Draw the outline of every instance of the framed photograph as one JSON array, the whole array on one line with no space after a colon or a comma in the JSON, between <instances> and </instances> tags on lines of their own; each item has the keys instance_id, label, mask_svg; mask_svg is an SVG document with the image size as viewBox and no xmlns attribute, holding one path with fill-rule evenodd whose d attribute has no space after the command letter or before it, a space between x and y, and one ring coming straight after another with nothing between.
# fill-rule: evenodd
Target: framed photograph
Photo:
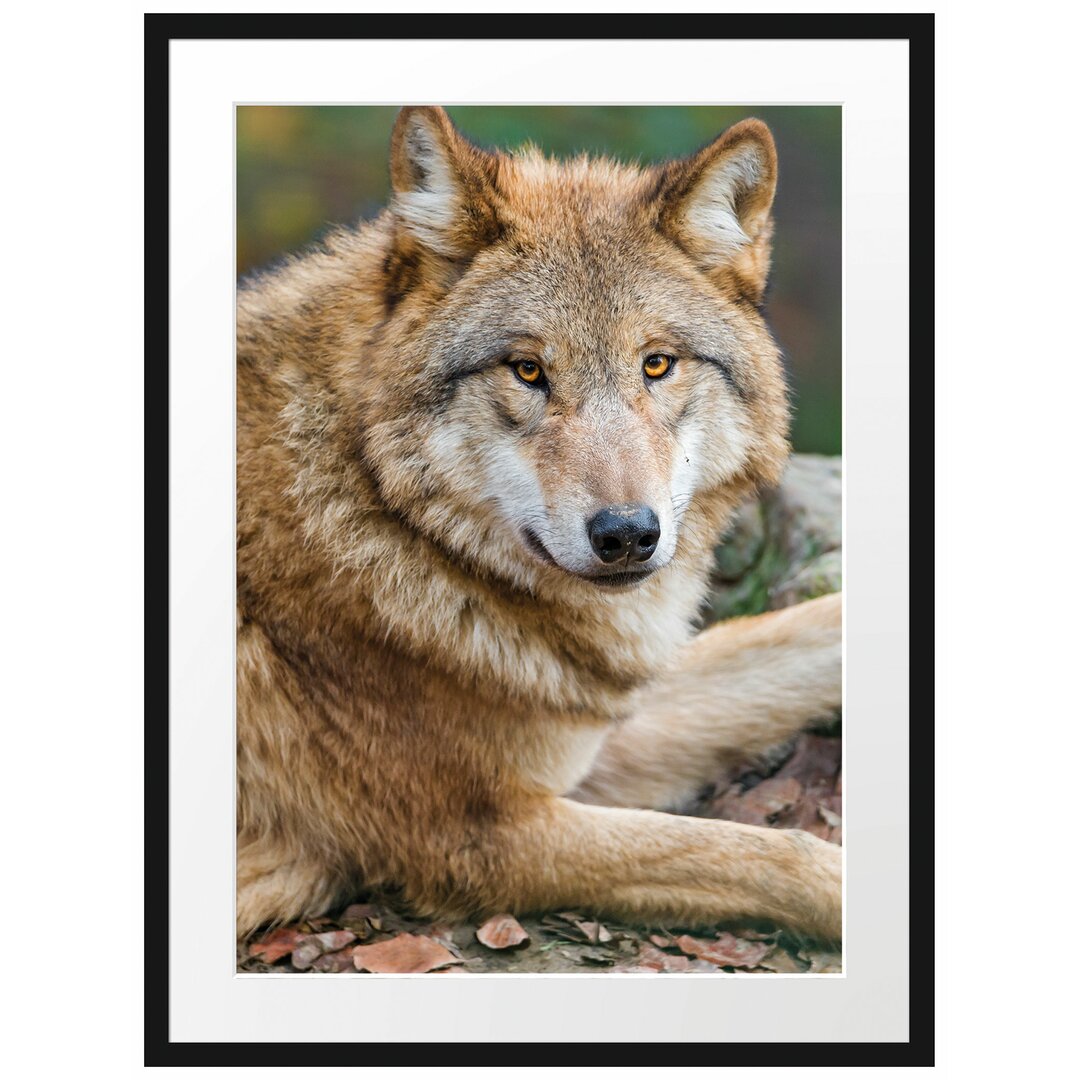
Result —
<instances>
[{"instance_id":1,"label":"framed photograph","mask_svg":"<svg viewBox=\"0 0 1080 1080\"><path fill-rule=\"evenodd\" d=\"M679 16L621 16L611 37L531 16L146 16L146 58L147 314L147 465L170 482L147 494L148 528L168 537L168 560L148 569L149 595L168 595L168 623L148 645L147 758L147 901L167 905L168 959L147 948L146 1064L271 1064L434 1063L454 1043L484 1064L563 1064L582 1042L602 1043L608 1063L670 1063L673 1046L722 1044L725 1064L932 1064L933 985L911 963L932 944L932 746L912 747L911 671L932 670L932 641L909 638L910 481L932 482L926 436L914 461L909 431L929 428L933 402L909 397L909 341L932 342L932 244L911 245L911 222L932 236L932 189L911 177L933 169L933 16Z\"/></svg>"}]
</instances>

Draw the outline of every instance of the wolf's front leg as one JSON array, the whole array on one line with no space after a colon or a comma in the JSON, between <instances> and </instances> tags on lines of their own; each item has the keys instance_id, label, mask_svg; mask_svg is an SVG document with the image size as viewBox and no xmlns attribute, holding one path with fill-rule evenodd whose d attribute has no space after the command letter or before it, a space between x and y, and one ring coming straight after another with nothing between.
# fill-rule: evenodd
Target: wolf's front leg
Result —
<instances>
[{"instance_id":1,"label":"wolf's front leg","mask_svg":"<svg viewBox=\"0 0 1080 1080\"><path fill-rule=\"evenodd\" d=\"M833 594L772 613L729 621L706 630L686 648L667 674L649 685L636 699L631 717L611 730L588 776L571 795L581 801L614 806L673 808L685 803L716 775L718 766L759 753L797 733L809 720L829 714L841 704L841 594Z\"/></svg>"},{"instance_id":2,"label":"wolf's front leg","mask_svg":"<svg viewBox=\"0 0 1080 1080\"><path fill-rule=\"evenodd\" d=\"M429 893L422 887L409 889L414 904L431 912L489 914L502 910L520 914L569 908L651 925L705 926L728 920L767 919L821 941L837 941L841 935L841 849L801 831L769 829L723 821L678 816L647 810L619 809L585 805L565 798L549 797L534 801L508 821L472 836L467 844L451 843L441 859Z\"/></svg>"}]
</instances>

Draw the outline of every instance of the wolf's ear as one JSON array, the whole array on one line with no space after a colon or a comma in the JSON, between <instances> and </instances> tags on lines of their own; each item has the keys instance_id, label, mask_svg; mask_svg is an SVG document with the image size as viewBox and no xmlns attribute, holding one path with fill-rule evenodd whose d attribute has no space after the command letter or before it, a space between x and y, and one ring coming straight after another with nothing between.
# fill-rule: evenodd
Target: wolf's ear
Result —
<instances>
[{"instance_id":1,"label":"wolf's ear","mask_svg":"<svg viewBox=\"0 0 1080 1080\"><path fill-rule=\"evenodd\" d=\"M763 297L769 266L771 231L771 209L777 182L777 157L773 138L767 126L757 119L746 119L728 129L723 135L688 159L668 164L661 173L659 226L693 256L707 273L734 277L739 287L756 303Z\"/></svg>"},{"instance_id":2,"label":"wolf's ear","mask_svg":"<svg viewBox=\"0 0 1080 1080\"><path fill-rule=\"evenodd\" d=\"M404 107L397 117L391 140L391 178L394 194L391 206L397 222L411 239L434 254L453 260L466 258L498 237L499 227L495 211L498 157L473 145L458 132L443 108L432 106Z\"/></svg>"}]
</instances>

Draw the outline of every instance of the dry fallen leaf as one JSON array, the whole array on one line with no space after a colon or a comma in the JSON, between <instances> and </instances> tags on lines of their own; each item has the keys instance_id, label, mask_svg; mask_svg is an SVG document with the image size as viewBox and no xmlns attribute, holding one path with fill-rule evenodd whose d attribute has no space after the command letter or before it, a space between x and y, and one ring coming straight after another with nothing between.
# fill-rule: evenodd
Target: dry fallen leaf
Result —
<instances>
[{"instance_id":1,"label":"dry fallen leaf","mask_svg":"<svg viewBox=\"0 0 1080 1080\"><path fill-rule=\"evenodd\" d=\"M823 820L818 810L818 800L812 793L808 792L806 797L799 800L779 817L776 824L783 828L803 830L822 839L828 839L831 830L829 825Z\"/></svg>"},{"instance_id":2,"label":"dry fallen leaf","mask_svg":"<svg viewBox=\"0 0 1080 1080\"><path fill-rule=\"evenodd\" d=\"M541 923L545 928L564 940L576 943L583 943L589 941L586 933L581 927L581 922L585 917L579 915L573 920L568 921L565 915L555 916L549 915L542 918Z\"/></svg>"},{"instance_id":3,"label":"dry fallen leaf","mask_svg":"<svg viewBox=\"0 0 1080 1080\"><path fill-rule=\"evenodd\" d=\"M431 924L425 928L418 928L418 932L439 942L452 950L456 948L453 938L455 927L453 924L445 922Z\"/></svg>"},{"instance_id":4,"label":"dry fallen leaf","mask_svg":"<svg viewBox=\"0 0 1080 1080\"><path fill-rule=\"evenodd\" d=\"M356 935L351 930L343 929L316 934L314 940L318 941L324 952L335 952L356 941Z\"/></svg>"},{"instance_id":5,"label":"dry fallen leaf","mask_svg":"<svg viewBox=\"0 0 1080 1080\"><path fill-rule=\"evenodd\" d=\"M311 970L323 973L338 973L355 970L351 950L345 949L339 951L325 954L317 958L311 966Z\"/></svg>"},{"instance_id":6,"label":"dry fallen leaf","mask_svg":"<svg viewBox=\"0 0 1080 1080\"><path fill-rule=\"evenodd\" d=\"M808 974L837 973L842 972L841 955L830 952L821 952L806 950L800 950L799 958L808 962Z\"/></svg>"},{"instance_id":7,"label":"dry fallen leaf","mask_svg":"<svg viewBox=\"0 0 1080 1080\"><path fill-rule=\"evenodd\" d=\"M379 909L376 905L368 903L348 905L339 917L338 922L356 933L358 940L363 941L369 938L373 931L381 930L381 921L379 915Z\"/></svg>"},{"instance_id":8,"label":"dry fallen leaf","mask_svg":"<svg viewBox=\"0 0 1080 1080\"><path fill-rule=\"evenodd\" d=\"M492 949L507 949L516 947L529 942L529 935L513 916L509 914L499 914L486 921L476 932L477 939L484 945Z\"/></svg>"},{"instance_id":9,"label":"dry fallen leaf","mask_svg":"<svg viewBox=\"0 0 1080 1080\"><path fill-rule=\"evenodd\" d=\"M758 962L758 967L775 973L802 973L808 970L809 964L780 947L776 947L770 954Z\"/></svg>"},{"instance_id":10,"label":"dry fallen leaf","mask_svg":"<svg viewBox=\"0 0 1080 1080\"><path fill-rule=\"evenodd\" d=\"M617 958L615 954L609 951L586 945L575 948L563 948L557 949L560 955L576 963L584 963L605 966L613 965Z\"/></svg>"},{"instance_id":11,"label":"dry fallen leaf","mask_svg":"<svg viewBox=\"0 0 1080 1080\"><path fill-rule=\"evenodd\" d=\"M292 965L299 970L306 970L312 967L315 961L324 954L338 951L356 940L356 934L349 930L338 930L309 935L304 937L292 954Z\"/></svg>"},{"instance_id":12,"label":"dry fallen leaf","mask_svg":"<svg viewBox=\"0 0 1080 1080\"><path fill-rule=\"evenodd\" d=\"M402 933L388 940L374 944L356 946L351 953L356 970L380 973L424 973L452 964L463 962L441 944L429 938L406 933Z\"/></svg>"},{"instance_id":13,"label":"dry fallen leaf","mask_svg":"<svg viewBox=\"0 0 1080 1080\"><path fill-rule=\"evenodd\" d=\"M292 953L291 958L292 965L295 969L303 971L310 969L314 962L322 955L324 951L317 941L313 940L314 935L309 935L297 947Z\"/></svg>"},{"instance_id":14,"label":"dry fallen leaf","mask_svg":"<svg viewBox=\"0 0 1080 1080\"><path fill-rule=\"evenodd\" d=\"M762 781L741 795L732 790L716 803L712 812L726 819L748 824L763 825L773 824L777 817L799 800L803 791L802 786L798 780L792 777L772 777Z\"/></svg>"},{"instance_id":15,"label":"dry fallen leaf","mask_svg":"<svg viewBox=\"0 0 1080 1080\"><path fill-rule=\"evenodd\" d=\"M606 927L599 922L594 922L584 921L577 923L578 928L584 933L587 939L592 944L612 942L612 936Z\"/></svg>"},{"instance_id":16,"label":"dry fallen leaf","mask_svg":"<svg viewBox=\"0 0 1080 1080\"><path fill-rule=\"evenodd\" d=\"M795 751L787 762L776 772L778 777L795 777L807 788L821 783L831 789L840 770L842 749L841 739L804 733L798 737Z\"/></svg>"},{"instance_id":17,"label":"dry fallen leaf","mask_svg":"<svg viewBox=\"0 0 1080 1080\"><path fill-rule=\"evenodd\" d=\"M715 941L698 939L685 935L678 937L675 943L684 953L707 961L718 966L747 967L757 966L773 947L768 943L737 938L730 933L721 932Z\"/></svg>"},{"instance_id":18,"label":"dry fallen leaf","mask_svg":"<svg viewBox=\"0 0 1080 1080\"><path fill-rule=\"evenodd\" d=\"M343 927L356 923L365 923L371 919L379 919L379 909L373 904L350 904L337 918Z\"/></svg>"},{"instance_id":19,"label":"dry fallen leaf","mask_svg":"<svg viewBox=\"0 0 1080 1080\"><path fill-rule=\"evenodd\" d=\"M636 960L635 966L644 968L651 971L672 972L682 972L690 970L690 960L685 956L674 956L663 952L651 945L645 944L641 949Z\"/></svg>"},{"instance_id":20,"label":"dry fallen leaf","mask_svg":"<svg viewBox=\"0 0 1080 1080\"><path fill-rule=\"evenodd\" d=\"M378 909L374 904L365 903L363 904L353 904L348 906L341 914L338 921L343 924L348 922L364 920L378 916Z\"/></svg>"},{"instance_id":21,"label":"dry fallen leaf","mask_svg":"<svg viewBox=\"0 0 1080 1080\"><path fill-rule=\"evenodd\" d=\"M280 928L259 941L252 943L248 950L251 956L260 958L266 963L270 964L291 953L300 942L303 936L300 932L292 928Z\"/></svg>"}]
</instances>

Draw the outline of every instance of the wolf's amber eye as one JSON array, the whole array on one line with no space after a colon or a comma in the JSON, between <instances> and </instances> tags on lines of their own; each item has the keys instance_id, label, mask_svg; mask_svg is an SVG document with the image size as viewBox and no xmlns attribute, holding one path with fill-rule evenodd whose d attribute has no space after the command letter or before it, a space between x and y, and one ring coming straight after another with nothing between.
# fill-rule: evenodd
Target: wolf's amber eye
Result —
<instances>
[{"instance_id":1,"label":"wolf's amber eye","mask_svg":"<svg viewBox=\"0 0 1080 1080\"><path fill-rule=\"evenodd\" d=\"M543 374L542 367L533 361L523 360L512 363L512 367L517 377L527 384L534 385L542 381Z\"/></svg>"},{"instance_id":2,"label":"wolf's amber eye","mask_svg":"<svg viewBox=\"0 0 1080 1080\"><path fill-rule=\"evenodd\" d=\"M643 370L646 376L652 379L658 379L663 377L670 371L673 361L672 357L664 354L653 354L646 358L643 365Z\"/></svg>"}]
</instances>

